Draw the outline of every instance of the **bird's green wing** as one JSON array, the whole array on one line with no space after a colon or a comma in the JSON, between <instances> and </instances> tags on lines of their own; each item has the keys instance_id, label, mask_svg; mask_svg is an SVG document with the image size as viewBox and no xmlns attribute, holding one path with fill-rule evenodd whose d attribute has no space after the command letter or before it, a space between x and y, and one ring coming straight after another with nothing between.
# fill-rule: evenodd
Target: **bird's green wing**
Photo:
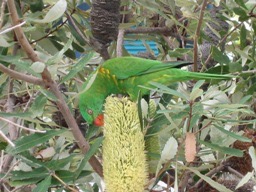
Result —
<instances>
[{"instance_id":1,"label":"bird's green wing","mask_svg":"<svg viewBox=\"0 0 256 192\"><path fill-rule=\"evenodd\" d=\"M105 62L102 67L108 70L113 76L114 74L117 79L126 79L130 77L143 75L156 72L161 70L165 70L165 69L182 67L182 66L191 64L190 62L184 61L166 62L166 63L159 61L155 60L151 60L135 57L121 57L117 58L111 59Z\"/></svg>"}]
</instances>

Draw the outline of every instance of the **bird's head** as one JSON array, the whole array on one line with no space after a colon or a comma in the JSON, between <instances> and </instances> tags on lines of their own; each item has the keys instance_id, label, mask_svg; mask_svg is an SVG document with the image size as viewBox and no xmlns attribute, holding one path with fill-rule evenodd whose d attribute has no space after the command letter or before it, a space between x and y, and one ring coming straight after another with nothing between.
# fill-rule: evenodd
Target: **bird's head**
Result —
<instances>
[{"instance_id":1,"label":"bird's head","mask_svg":"<svg viewBox=\"0 0 256 192\"><path fill-rule=\"evenodd\" d=\"M79 106L81 114L88 124L93 124L96 126L103 126L104 122L104 117L102 113L102 105L98 100L97 98L93 97L86 97L88 98L81 97L79 102ZM89 100L87 99L90 98Z\"/></svg>"}]
</instances>

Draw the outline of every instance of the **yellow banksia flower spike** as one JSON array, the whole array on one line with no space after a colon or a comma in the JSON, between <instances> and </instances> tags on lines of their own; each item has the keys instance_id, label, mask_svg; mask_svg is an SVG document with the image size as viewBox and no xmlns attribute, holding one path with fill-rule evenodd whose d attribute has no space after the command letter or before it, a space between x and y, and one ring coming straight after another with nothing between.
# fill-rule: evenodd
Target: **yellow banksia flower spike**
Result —
<instances>
[{"instance_id":1,"label":"yellow banksia flower spike","mask_svg":"<svg viewBox=\"0 0 256 192\"><path fill-rule=\"evenodd\" d=\"M131 101L126 98L118 98L109 96L106 100L105 109L103 134L104 132L103 151L103 173L107 192L143 192L146 184L148 175L147 170L146 155L144 149L144 136L141 130L136 103Z\"/></svg>"}]
</instances>

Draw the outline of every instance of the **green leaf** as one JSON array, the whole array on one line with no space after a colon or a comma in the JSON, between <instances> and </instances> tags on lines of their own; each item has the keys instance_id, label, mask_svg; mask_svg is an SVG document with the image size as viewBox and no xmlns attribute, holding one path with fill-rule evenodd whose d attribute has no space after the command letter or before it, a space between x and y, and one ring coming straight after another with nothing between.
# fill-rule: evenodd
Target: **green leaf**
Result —
<instances>
[{"instance_id":1,"label":"green leaf","mask_svg":"<svg viewBox=\"0 0 256 192\"><path fill-rule=\"evenodd\" d=\"M23 186L37 183L43 179L41 178L31 178L30 179L20 180L11 181L13 180L10 181L11 186ZM45 179L45 176L44 177Z\"/></svg>"},{"instance_id":2,"label":"green leaf","mask_svg":"<svg viewBox=\"0 0 256 192\"><path fill-rule=\"evenodd\" d=\"M83 57L73 66L68 74L64 76L64 77L61 82L62 83L67 81L77 75L77 73L81 71L85 66L90 59L95 55L93 54L95 53L91 52L90 53Z\"/></svg>"},{"instance_id":3,"label":"green leaf","mask_svg":"<svg viewBox=\"0 0 256 192\"><path fill-rule=\"evenodd\" d=\"M69 49L73 41L73 38L70 38L65 44L61 50L59 51L47 61L48 66L49 65L52 65L57 63L61 61L63 58L64 53Z\"/></svg>"},{"instance_id":4,"label":"green leaf","mask_svg":"<svg viewBox=\"0 0 256 192\"><path fill-rule=\"evenodd\" d=\"M223 128L219 126L215 125L214 125L216 128L227 135L236 139L243 142L251 142L251 138L250 140L249 138L238 135L230 131L226 130Z\"/></svg>"},{"instance_id":5,"label":"green leaf","mask_svg":"<svg viewBox=\"0 0 256 192\"><path fill-rule=\"evenodd\" d=\"M0 112L0 116L3 117L15 117L26 118L30 118L32 116L31 112L17 113L10 113Z\"/></svg>"},{"instance_id":6,"label":"green leaf","mask_svg":"<svg viewBox=\"0 0 256 192\"><path fill-rule=\"evenodd\" d=\"M183 94L179 92L164 85L159 83L153 82L149 83L157 88L161 89L157 91L159 91L159 92L173 95L179 97L177 98L182 98L186 100L189 100L189 98L188 98ZM142 85L141 87L143 87Z\"/></svg>"},{"instance_id":7,"label":"green leaf","mask_svg":"<svg viewBox=\"0 0 256 192\"><path fill-rule=\"evenodd\" d=\"M233 148L232 148L221 146L207 142L200 140L198 141L202 144L203 144L208 147L212 149L220 152L226 154L234 156L241 157L243 156L243 151Z\"/></svg>"},{"instance_id":8,"label":"green leaf","mask_svg":"<svg viewBox=\"0 0 256 192\"><path fill-rule=\"evenodd\" d=\"M247 31L244 25L242 25L240 29L240 49L243 50L246 46L246 41Z\"/></svg>"},{"instance_id":9,"label":"green leaf","mask_svg":"<svg viewBox=\"0 0 256 192\"><path fill-rule=\"evenodd\" d=\"M45 133L37 133L22 137L15 141L14 143L16 146L14 147L8 146L6 150L6 152L11 154L13 155L19 153L20 153L35 146L43 143L48 141L51 138L55 136L59 135L63 133L68 130L50 130Z\"/></svg>"},{"instance_id":10,"label":"green leaf","mask_svg":"<svg viewBox=\"0 0 256 192\"><path fill-rule=\"evenodd\" d=\"M252 97L252 95L247 95L245 96L241 99L239 103L242 104L246 104L246 102L250 100Z\"/></svg>"},{"instance_id":11,"label":"green leaf","mask_svg":"<svg viewBox=\"0 0 256 192\"><path fill-rule=\"evenodd\" d=\"M41 94L38 96L37 96L32 105L29 111L31 112L32 116L32 118L38 117L42 115L44 111L44 107L47 101L47 97L46 99L45 95Z\"/></svg>"},{"instance_id":12,"label":"green leaf","mask_svg":"<svg viewBox=\"0 0 256 192\"><path fill-rule=\"evenodd\" d=\"M35 178L42 179L49 175L49 171L45 168L43 167L39 167L41 168L36 168L30 171L12 171L12 178L11 176L12 181L22 180L35 179Z\"/></svg>"},{"instance_id":13,"label":"green leaf","mask_svg":"<svg viewBox=\"0 0 256 192\"><path fill-rule=\"evenodd\" d=\"M41 77L41 75L37 73L29 67L31 66L31 61L27 60L23 60L20 56L6 56L0 55L0 61L3 62L3 61L8 63L10 64L14 64L17 68L17 69L21 70L26 71L31 74L37 77Z\"/></svg>"},{"instance_id":14,"label":"green leaf","mask_svg":"<svg viewBox=\"0 0 256 192\"><path fill-rule=\"evenodd\" d=\"M45 64L41 62L37 61L38 62L34 62L31 66L30 68L37 73L42 73L43 72L45 68Z\"/></svg>"},{"instance_id":15,"label":"green leaf","mask_svg":"<svg viewBox=\"0 0 256 192\"><path fill-rule=\"evenodd\" d=\"M241 62L232 62L230 63L229 64L229 71L230 73L241 72L243 69Z\"/></svg>"},{"instance_id":16,"label":"green leaf","mask_svg":"<svg viewBox=\"0 0 256 192\"><path fill-rule=\"evenodd\" d=\"M69 155L68 157L60 159L48 161L49 162L44 162L43 161L42 166L47 167L47 169L52 170L56 170L61 169L66 165L71 162L71 161L74 157L76 155L72 154L74 155Z\"/></svg>"},{"instance_id":17,"label":"green leaf","mask_svg":"<svg viewBox=\"0 0 256 192\"><path fill-rule=\"evenodd\" d=\"M247 172L247 174L240 180L235 189L237 190L239 188L243 186L247 183L248 183L251 178L253 178L254 174L253 170L252 172Z\"/></svg>"},{"instance_id":18,"label":"green leaf","mask_svg":"<svg viewBox=\"0 0 256 192\"><path fill-rule=\"evenodd\" d=\"M66 10L67 6L67 4L66 0L59 0L47 13L43 19L29 19L32 21L39 23L48 23L52 22L56 20L62 16Z\"/></svg>"},{"instance_id":19,"label":"green leaf","mask_svg":"<svg viewBox=\"0 0 256 192\"><path fill-rule=\"evenodd\" d=\"M40 92L49 99L53 101L57 101L57 99L55 95L51 92L45 89L40 89Z\"/></svg>"},{"instance_id":20,"label":"green leaf","mask_svg":"<svg viewBox=\"0 0 256 192\"><path fill-rule=\"evenodd\" d=\"M246 21L249 17L246 12L245 10L240 7L235 7L233 10L235 14L237 14L239 17L239 21Z\"/></svg>"},{"instance_id":21,"label":"green leaf","mask_svg":"<svg viewBox=\"0 0 256 192\"><path fill-rule=\"evenodd\" d=\"M97 151L103 140L103 137L100 137L94 140L92 145L91 145L89 150L85 155L78 168L77 169L75 178L78 178L81 172L88 161Z\"/></svg>"},{"instance_id":22,"label":"green leaf","mask_svg":"<svg viewBox=\"0 0 256 192\"><path fill-rule=\"evenodd\" d=\"M224 52L220 51L217 47L213 46L212 47L212 56L214 59L215 60L221 64L226 64L230 63L230 61L228 57Z\"/></svg>"},{"instance_id":23,"label":"green leaf","mask_svg":"<svg viewBox=\"0 0 256 192\"><path fill-rule=\"evenodd\" d=\"M67 43L65 41L61 42L58 41L61 41L56 39L56 38L51 37L47 38L52 42L55 47L60 51L62 50L64 46L63 47L63 43ZM64 53L64 55L72 59L76 59L76 56L73 50L70 49L70 46ZM72 43L73 45L73 42Z\"/></svg>"},{"instance_id":24,"label":"green leaf","mask_svg":"<svg viewBox=\"0 0 256 192\"><path fill-rule=\"evenodd\" d=\"M59 171L55 171L55 173L60 179L66 183L73 183L75 179L76 175L76 172L71 172L67 170L57 170ZM82 170L78 178L78 179L89 175L93 172L90 171ZM60 181L54 178L52 180L52 185L59 185L60 183Z\"/></svg>"},{"instance_id":25,"label":"green leaf","mask_svg":"<svg viewBox=\"0 0 256 192\"><path fill-rule=\"evenodd\" d=\"M247 8L244 2L244 0L235 0L236 3L240 6L247 10Z\"/></svg>"},{"instance_id":26,"label":"green leaf","mask_svg":"<svg viewBox=\"0 0 256 192\"><path fill-rule=\"evenodd\" d=\"M214 188L218 190L218 191L233 192L227 188L223 185L222 185L215 181L211 179L211 178L200 173L199 171L189 167L186 167L186 169L187 169L194 173L198 176L205 181Z\"/></svg>"},{"instance_id":27,"label":"green leaf","mask_svg":"<svg viewBox=\"0 0 256 192\"><path fill-rule=\"evenodd\" d=\"M5 35L1 34L0 35L0 43L1 47L9 47L13 45L15 43L13 42L14 43L9 43L7 40Z\"/></svg>"},{"instance_id":28,"label":"green leaf","mask_svg":"<svg viewBox=\"0 0 256 192\"><path fill-rule=\"evenodd\" d=\"M28 0L28 2L30 5L30 9L32 13L39 11L42 11L44 7L44 5L43 0L36 0L32 1Z\"/></svg>"},{"instance_id":29,"label":"green leaf","mask_svg":"<svg viewBox=\"0 0 256 192\"><path fill-rule=\"evenodd\" d=\"M47 177L39 183L38 182L37 187L32 190L32 192L46 192L51 184L51 182L52 176L50 175Z\"/></svg>"}]
</instances>

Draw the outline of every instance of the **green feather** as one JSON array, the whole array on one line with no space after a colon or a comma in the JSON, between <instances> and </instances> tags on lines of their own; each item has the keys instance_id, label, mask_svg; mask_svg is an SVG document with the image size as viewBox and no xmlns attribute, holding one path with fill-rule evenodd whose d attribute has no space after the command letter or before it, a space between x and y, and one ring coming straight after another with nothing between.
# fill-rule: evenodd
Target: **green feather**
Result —
<instances>
[{"instance_id":1,"label":"green feather","mask_svg":"<svg viewBox=\"0 0 256 192\"><path fill-rule=\"evenodd\" d=\"M139 91L144 95L149 94L149 90L140 88L140 86L152 87L151 82L157 82L166 85L170 85L174 83L194 79L194 80L209 79L229 79L233 76L191 72L179 69L177 67L189 64L191 62L181 61L164 63L164 62L133 57L120 57L118 58L110 59L97 68L97 69L87 80L84 85L84 91L80 92L79 107L83 117L89 124L93 123L94 119L101 113L105 99L108 95L115 94L124 94L129 95L131 100L136 101Z\"/></svg>"}]
</instances>

